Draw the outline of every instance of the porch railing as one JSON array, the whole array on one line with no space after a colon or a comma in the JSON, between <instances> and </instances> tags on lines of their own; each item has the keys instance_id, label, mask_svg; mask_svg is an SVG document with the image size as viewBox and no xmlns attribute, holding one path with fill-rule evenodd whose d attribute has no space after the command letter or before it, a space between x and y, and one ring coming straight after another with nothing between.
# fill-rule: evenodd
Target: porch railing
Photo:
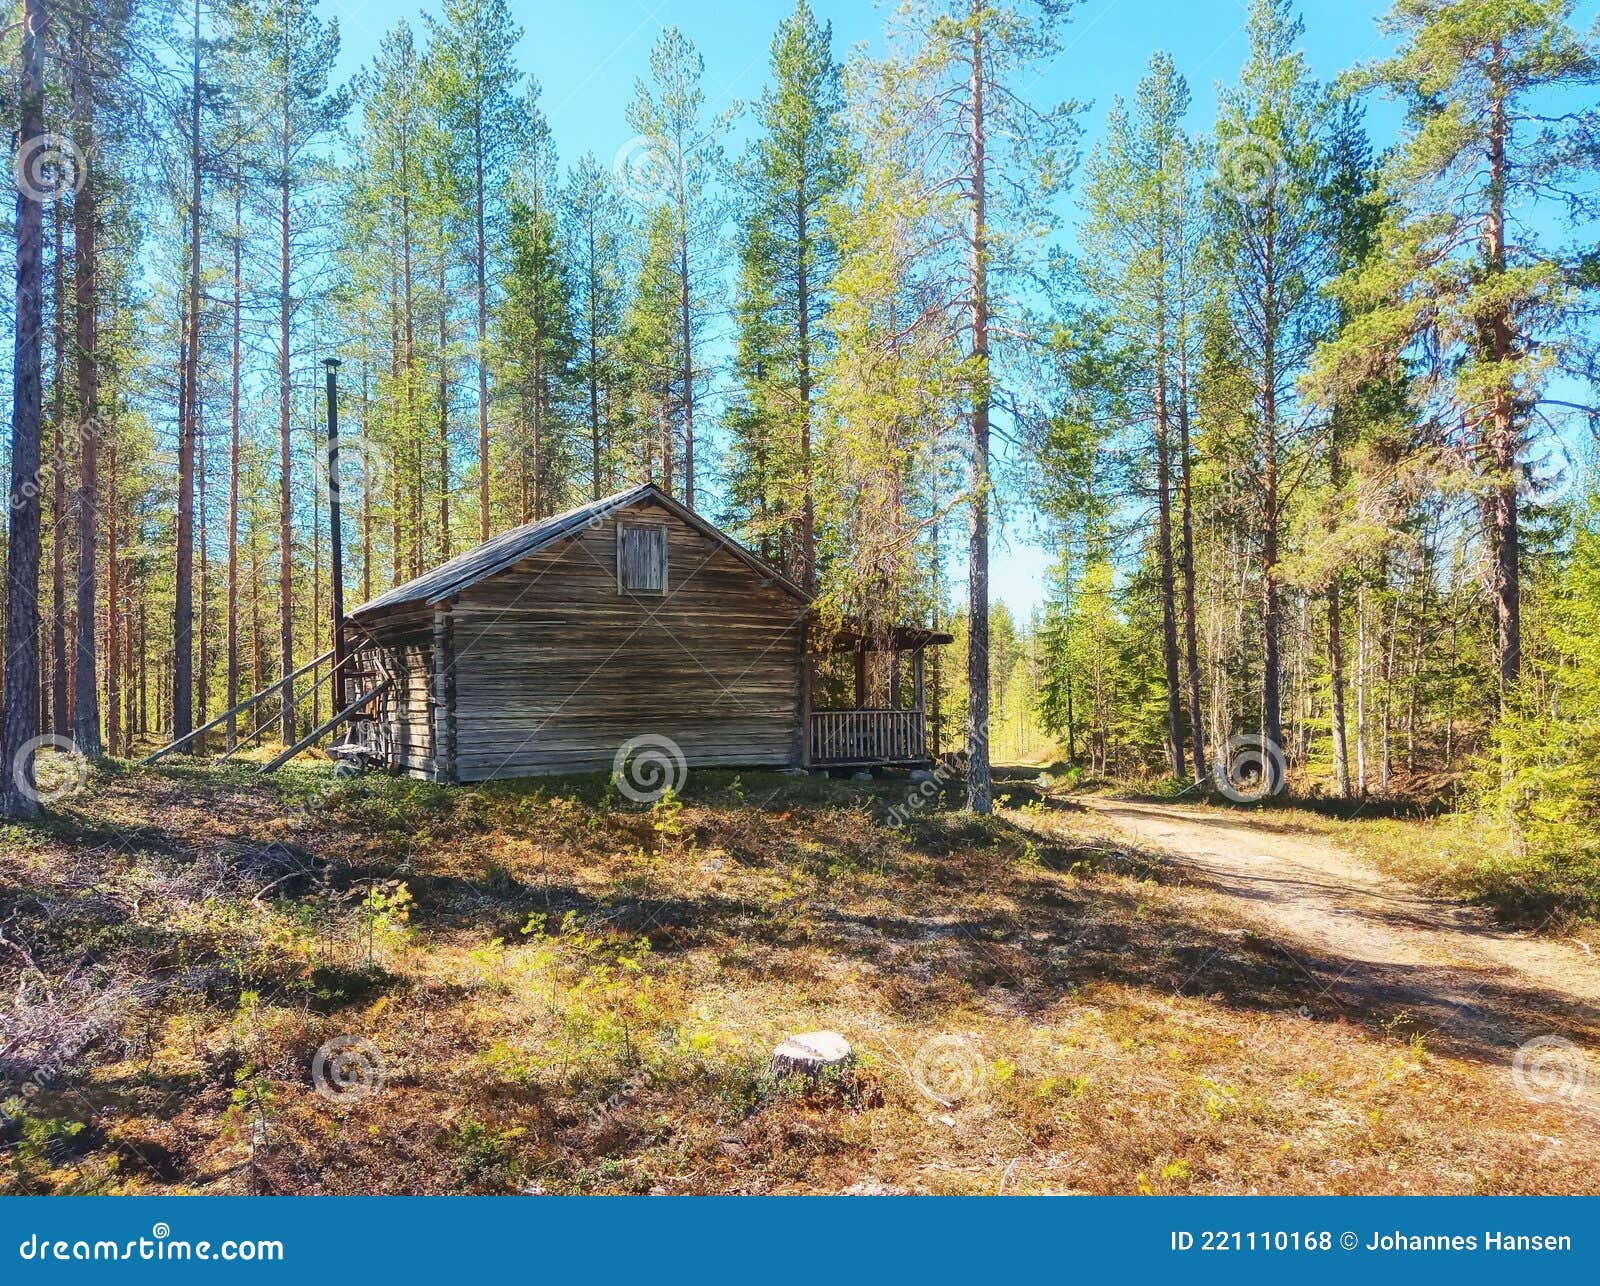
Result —
<instances>
[{"instance_id":1,"label":"porch railing","mask_svg":"<svg viewBox=\"0 0 1600 1286\"><path fill-rule=\"evenodd\" d=\"M921 709L854 709L815 711L810 716L810 759L813 764L858 764L915 762L926 759L925 714Z\"/></svg>"}]
</instances>

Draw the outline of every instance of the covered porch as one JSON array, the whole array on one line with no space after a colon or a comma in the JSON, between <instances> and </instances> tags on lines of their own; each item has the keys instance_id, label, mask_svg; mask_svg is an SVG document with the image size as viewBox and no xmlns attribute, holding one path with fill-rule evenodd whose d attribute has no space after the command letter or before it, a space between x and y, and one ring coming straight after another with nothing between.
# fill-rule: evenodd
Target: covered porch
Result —
<instances>
[{"instance_id":1,"label":"covered porch","mask_svg":"<svg viewBox=\"0 0 1600 1286\"><path fill-rule=\"evenodd\" d=\"M846 628L809 642L803 676L806 767L826 768L916 767L931 763L934 751L927 720L927 648L953 642L951 634L905 626L895 628L888 637L870 638L857 628Z\"/></svg>"}]
</instances>

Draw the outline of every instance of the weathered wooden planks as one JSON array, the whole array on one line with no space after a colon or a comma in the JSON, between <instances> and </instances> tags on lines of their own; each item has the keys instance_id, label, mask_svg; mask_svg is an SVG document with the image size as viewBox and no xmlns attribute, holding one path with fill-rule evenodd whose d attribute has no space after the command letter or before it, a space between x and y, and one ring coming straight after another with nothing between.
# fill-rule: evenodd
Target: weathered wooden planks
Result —
<instances>
[{"instance_id":1,"label":"weathered wooden planks","mask_svg":"<svg viewBox=\"0 0 1600 1286\"><path fill-rule=\"evenodd\" d=\"M667 737L680 748L685 765L786 765L800 762L807 742L800 681L807 601L796 590L695 516L648 487L636 490L625 503L604 502L580 522L564 515L552 544L550 523L534 525L544 546L517 558L518 542L497 538L489 552L456 560L448 576L423 577L429 591L458 583L463 568L497 568L432 603L406 593L359 610L396 683L381 699L379 740L390 767L433 780L460 781L611 768L624 744L639 736Z\"/></svg>"},{"instance_id":2,"label":"weathered wooden planks","mask_svg":"<svg viewBox=\"0 0 1600 1286\"><path fill-rule=\"evenodd\" d=\"M631 511L615 523L615 537L618 589L625 592L665 596L668 586L668 528L663 522L636 522Z\"/></svg>"},{"instance_id":3,"label":"weathered wooden planks","mask_svg":"<svg viewBox=\"0 0 1600 1286\"><path fill-rule=\"evenodd\" d=\"M451 608L455 664L455 770L459 780L610 768L622 744L645 733L668 737L681 748L686 765L782 765L797 762L800 662L806 605L756 572L722 545L648 499L460 593ZM664 543L666 594L619 592L618 522L629 528L655 527ZM647 544L638 557L657 557Z\"/></svg>"}]
</instances>

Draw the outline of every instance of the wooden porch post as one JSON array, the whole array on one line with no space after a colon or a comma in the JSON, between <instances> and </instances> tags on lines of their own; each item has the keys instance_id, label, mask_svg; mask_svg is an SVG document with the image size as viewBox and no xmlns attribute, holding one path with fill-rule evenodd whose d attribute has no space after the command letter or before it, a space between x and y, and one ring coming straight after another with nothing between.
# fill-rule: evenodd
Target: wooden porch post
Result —
<instances>
[{"instance_id":1,"label":"wooden porch post","mask_svg":"<svg viewBox=\"0 0 1600 1286\"><path fill-rule=\"evenodd\" d=\"M854 655L854 669L855 709L860 710L865 708L867 687L866 676L866 654L864 644L858 643Z\"/></svg>"},{"instance_id":2,"label":"wooden porch post","mask_svg":"<svg viewBox=\"0 0 1600 1286\"><path fill-rule=\"evenodd\" d=\"M901 675L901 652L897 646L891 646L890 652L891 662L888 705L892 709L900 709L902 688Z\"/></svg>"},{"instance_id":3,"label":"wooden porch post","mask_svg":"<svg viewBox=\"0 0 1600 1286\"><path fill-rule=\"evenodd\" d=\"M912 650L913 703L916 713L914 732L915 744L915 752L918 757L927 757L927 736L925 706L926 687L925 682L924 649L920 646Z\"/></svg>"},{"instance_id":4,"label":"wooden porch post","mask_svg":"<svg viewBox=\"0 0 1600 1286\"><path fill-rule=\"evenodd\" d=\"M800 678L800 739L798 751L798 766L810 768L812 758L811 745L812 735L811 730L815 683L815 665L806 634L802 630Z\"/></svg>"}]
</instances>

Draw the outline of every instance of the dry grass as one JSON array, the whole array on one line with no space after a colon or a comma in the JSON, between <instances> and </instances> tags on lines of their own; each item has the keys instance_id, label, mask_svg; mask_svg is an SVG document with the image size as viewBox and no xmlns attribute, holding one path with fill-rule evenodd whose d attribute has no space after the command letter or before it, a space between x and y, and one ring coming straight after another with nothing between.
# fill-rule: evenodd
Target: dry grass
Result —
<instances>
[{"instance_id":1,"label":"dry grass","mask_svg":"<svg viewBox=\"0 0 1600 1286\"><path fill-rule=\"evenodd\" d=\"M17 1090L3 1136L9 1192L1161 1192L1600 1192L1600 1153L1559 1108L1530 1105L1510 1093L1504 1061L1467 1048L1432 1048L1401 1013L1326 1014L1316 981L1273 943L1239 926L1205 890L1163 882L1161 868L1088 832L1085 819L1042 800L985 823L928 807L906 831L883 824L906 785L694 772L685 799L637 809L592 779L447 790L377 777L339 785L315 768L261 782L246 771L180 768L102 773L40 828L0 830L0 987L15 997L0 1030L0 1074ZM767 1055L786 1033L837 1028L860 1054L854 1073L821 1087L767 1080ZM385 1071L380 1091L341 1105L313 1090L316 1050L339 1035L372 1041Z\"/></svg>"},{"instance_id":2,"label":"dry grass","mask_svg":"<svg viewBox=\"0 0 1600 1286\"><path fill-rule=\"evenodd\" d=\"M1600 884L1591 854L1544 854L1530 850L1505 822L1471 809L1407 813L1398 806L1387 816L1381 803L1276 801L1260 815L1282 830L1328 837L1388 875L1442 896L1490 908L1505 923L1545 933L1566 934L1600 945Z\"/></svg>"}]
</instances>

